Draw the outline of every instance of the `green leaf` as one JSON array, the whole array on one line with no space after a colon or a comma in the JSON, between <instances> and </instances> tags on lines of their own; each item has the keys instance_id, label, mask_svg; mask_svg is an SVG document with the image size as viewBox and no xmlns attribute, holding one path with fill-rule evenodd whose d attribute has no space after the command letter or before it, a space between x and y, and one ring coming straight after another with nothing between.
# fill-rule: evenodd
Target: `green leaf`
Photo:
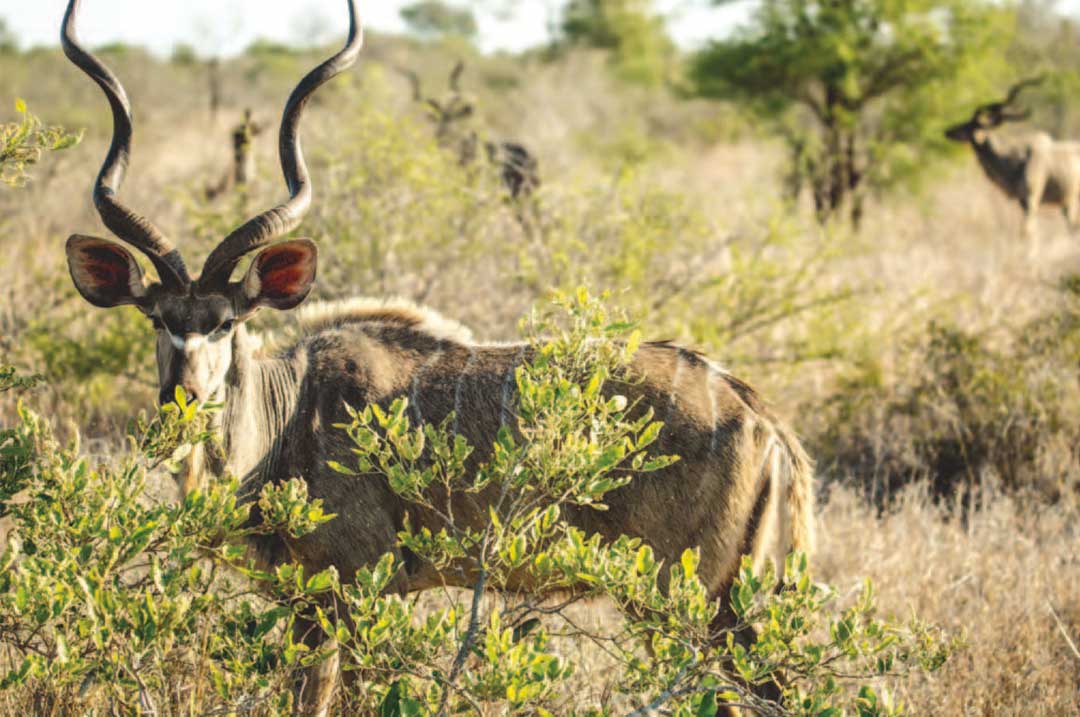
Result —
<instances>
[{"instance_id":1,"label":"green leaf","mask_svg":"<svg viewBox=\"0 0 1080 717\"><path fill-rule=\"evenodd\" d=\"M327 463L328 467L335 472L345 475L353 476L357 475L356 472L336 461L330 460Z\"/></svg>"},{"instance_id":2,"label":"green leaf","mask_svg":"<svg viewBox=\"0 0 1080 717\"><path fill-rule=\"evenodd\" d=\"M311 576L307 581L305 585L304 591L309 594L319 593L324 592L330 589L334 583L334 574L332 569L328 569Z\"/></svg>"},{"instance_id":3,"label":"green leaf","mask_svg":"<svg viewBox=\"0 0 1080 717\"><path fill-rule=\"evenodd\" d=\"M685 577L690 580L694 579L696 575L696 569L698 562L698 556L696 551L688 548L682 552L680 561Z\"/></svg>"},{"instance_id":4,"label":"green leaf","mask_svg":"<svg viewBox=\"0 0 1080 717\"><path fill-rule=\"evenodd\" d=\"M709 691L704 694L695 713L695 717L715 717L718 711L718 705L715 691Z\"/></svg>"}]
</instances>

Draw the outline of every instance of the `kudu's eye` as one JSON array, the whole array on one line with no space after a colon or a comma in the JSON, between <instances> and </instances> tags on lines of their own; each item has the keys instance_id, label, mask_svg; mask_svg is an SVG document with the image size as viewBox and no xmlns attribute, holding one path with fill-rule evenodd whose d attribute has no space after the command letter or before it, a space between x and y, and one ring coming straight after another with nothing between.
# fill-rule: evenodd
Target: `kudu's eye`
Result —
<instances>
[{"instance_id":1,"label":"kudu's eye","mask_svg":"<svg viewBox=\"0 0 1080 717\"><path fill-rule=\"evenodd\" d=\"M235 319L228 319L220 324L218 328L214 332L221 335L231 332L235 325Z\"/></svg>"}]
</instances>

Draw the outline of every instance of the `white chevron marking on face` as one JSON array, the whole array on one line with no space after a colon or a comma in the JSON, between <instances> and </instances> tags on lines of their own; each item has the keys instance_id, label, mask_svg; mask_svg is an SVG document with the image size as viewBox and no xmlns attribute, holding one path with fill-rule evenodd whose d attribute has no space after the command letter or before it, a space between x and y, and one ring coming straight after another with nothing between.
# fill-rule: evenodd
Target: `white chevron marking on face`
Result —
<instances>
[{"instance_id":1,"label":"white chevron marking on face","mask_svg":"<svg viewBox=\"0 0 1080 717\"><path fill-rule=\"evenodd\" d=\"M184 337L177 336L168 331L170 341L175 348L180 351L189 350L195 350L206 343L207 337L204 335L192 333Z\"/></svg>"}]
</instances>

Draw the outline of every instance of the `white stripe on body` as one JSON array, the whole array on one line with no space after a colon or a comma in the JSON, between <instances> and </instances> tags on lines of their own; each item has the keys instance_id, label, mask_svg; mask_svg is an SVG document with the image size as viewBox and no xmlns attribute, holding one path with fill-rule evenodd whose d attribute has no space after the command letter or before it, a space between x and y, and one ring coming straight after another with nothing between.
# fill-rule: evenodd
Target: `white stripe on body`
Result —
<instances>
[{"instance_id":1,"label":"white stripe on body","mask_svg":"<svg viewBox=\"0 0 1080 717\"><path fill-rule=\"evenodd\" d=\"M714 366L709 364L705 373L705 390L710 402L711 416L711 430L709 450L711 453L715 452L718 426L717 427L718 415L716 397L713 387L713 380L718 372Z\"/></svg>"},{"instance_id":2,"label":"white stripe on body","mask_svg":"<svg viewBox=\"0 0 1080 717\"><path fill-rule=\"evenodd\" d=\"M786 555L792 548L792 532L789 505L789 495L792 473L786 460L783 444L778 439L775 434L771 432L765 451L764 469L771 472L772 481L770 501L772 505L776 523L776 534L771 553L766 556L773 560L778 577L783 578Z\"/></svg>"},{"instance_id":3,"label":"white stripe on body","mask_svg":"<svg viewBox=\"0 0 1080 717\"><path fill-rule=\"evenodd\" d=\"M520 366L524 358L525 348L523 344L519 349L516 360L507 372L503 384L500 402L500 428L504 427L511 418L513 413L510 406L511 388L515 382L516 368Z\"/></svg>"},{"instance_id":4,"label":"white stripe on body","mask_svg":"<svg viewBox=\"0 0 1080 717\"><path fill-rule=\"evenodd\" d=\"M476 357L476 350L470 347L468 358L464 367L459 375L455 386L454 417L452 429L452 433L457 434L459 425L461 401L464 381Z\"/></svg>"},{"instance_id":5,"label":"white stripe on body","mask_svg":"<svg viewBox=\"0 0 1080 717\"><path fill-rule=\"evenodd\" d=\"M423 363L414 374L410 391L410 402L414 411L416 425L419 426L423 424L423 418L419 398L420 380L423 374L440 360L444 352L441 340L437 348Z\"/></svg>"},{"instance_id":6,"label":"white stripe on body","mask_svg":"<svg viewBox=\"0 0 1080 717\"><path fill-rule=\"evenodd\" d=\"M676 348L676 365L672 380L671 389L669 395L668 417L670 416L671 410L676 407L678 387L680 379L684 366L687 362L683 355L683 350L680 348Z\"/></svg>"}]
</instances>

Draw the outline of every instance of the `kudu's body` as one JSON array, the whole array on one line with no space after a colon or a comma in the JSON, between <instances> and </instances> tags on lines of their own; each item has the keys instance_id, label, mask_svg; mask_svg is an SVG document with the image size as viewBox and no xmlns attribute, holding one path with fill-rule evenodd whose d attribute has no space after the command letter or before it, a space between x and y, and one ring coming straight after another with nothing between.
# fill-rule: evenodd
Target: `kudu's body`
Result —
<instances>
[{"instance_id":1,"label":"kudu's body","mask_svg":"<svg viewBox=\"0 0 1080 717\"><path fill-rule=\"evenodd\" d=\"M406 566L395 589L418 590L458 579L399 551L396 537L407 509L414 527L440 528L438 518L396 496L382 479L345 477L329 469L328 460L346 461L351 454L347 436L332 424L348 421L345 408L407 396L415 422L441 422L451 411L457 417L452 427L476 448L473 463L484 460L500 427L512 419L515 368L531 357L528 345L478 345L462 327L413 306L354 303L311 306L296 344L271 356L263 356L242 323L261 308L292 309L305 299L315 279L317 248L308 240L273 241L297 226L311 203L311 186L299 142L299 120L313 91L356 61L361 41L354 0L349 0L350 32L344 49L302 79L285 106L278 144L290 198L233 230L209 256L199 277L191 278L177 249L150 221L122 204L117 195L130 151L131 125L127 100L115 76L77 43L74 27L79 0L70 0L61 36L66 54L103 89L113 110L114 139L94 187L94 202L107 228L151 260L159 278L151 282L128 251L112 241L78 235L69 238L67 248L71 276L80 293L95 306L134 305L150 319L156 328L160 401L171 401L177 386L198 400L220 399L224 405L217 419L225 450L220 454L194 454L181 483L189 491L209 472L230 471L241 477L244 496L253 497L262 485L299 476L337 518L304 538L262 537L252 546L266 564L293 558L313 570L335 565L344 579L386 552L397 552ZM619 389L654 409L666 425L654 450L682 458L663 470L636 479L605 497L610 510L569 509L568 520L585 530L611 539L623 533L642 537L669 566L688 547L701 546L699 574L714 597L726 596L742 554L779 559L791 548L809 550L811 538L812 479L810 465L796 439L772 418L752 389L693 352L664 343L645 344L634 357L631 370L641 380ZM327 712L336 678L334 659L298 680L298 713L321 715ZM458 519L478 525L487 519L487 497L455 498ZM259 250L239 282L230 278L243 255Z\"/></svg>"},{"instance_id":2,"label":"kudu's body","mask_svg":"<svg viewBox=\"0 0 1080 717\"><path fill-rule=\"evenodd\" d=\"M221 421L228 470L243 476L242 493L256 496L263 484L303 475L312 497L319 498L339 517L300 540L267 536L254 543L260 560L269 566L293 558L314 571L334 565L344 577L391 551L407 566L394 588L409 592L448 584L471 588L472 577L452 570L440 573L398 549L396 538L407 511L413 529L427 527L436 533L443 527L439 517L401 499L380 478L348 478L328 468L328 460L348 461L351 445L344 433L329 426L350 421L344 406L386 405L407 396L413 421L440 423L452 412L457 416L452 427L478 449L470 459L473 465L488 458L498 430L512 418L515 395L514 368L532 357L527 344L482 345L427 312L406 306L313 306L318 316L303 339L274 357L257 359L242 328L234 335L232 367L219 395L225 406ZM787 551L811 549L812 470L796 439L771 417L753 390L693 352L663 343L643 345L630 367L642 383L619 388L655 411L665 424L654 451L681 456L673 466L635 479L607 497L608 511L569 507L563 512L576 527L612 540L623 534L644 538L667 565L677 564L683 549L699 545L702 557L699 574L713 597L727 596L743 553L751 555L759 566L766 557L781 564ZM482 528L497 494L460 495L452 503L459 524ZM317 715L334 682L326 670L309 676L309 701ZM221 470L208 458L205 468Z\"/></svg>"},{"instance_id":3,"label":"kudu's body","mask_svg":"<svg viewBox=\"0 0 1080 717\"><path fill-rule=\"evenodd\" d=\"M1070 227L1075 228L1080 224L1080 142L1055 140L1045 132L1009 134L999 129L1004 123L1028 119L1030 112L1010 110L1022 89L1039 81L1035 79L1019 83L1012 88L1005 100L979 107L968 121L949 128L945 135L951 140L970 143L986 176L1008 196L1018 201L1025 214L1023 232L1026 238L1037 238L1037 212L1042 205L1060 206Z\"/></svg>"},{"instance_id":4,"label":"kudu's body","mask_svg":"<svg viewBox=\"0 0 1080 717\"><path fill-rule=\"evenodd\" d=\"M349 422L345 406L385 405L407 396L412 421L438 423L454 412L453 428L477 448L471 460L483 461L499 430L513 415L515 368L532 357L528 344L477 344L462 330L424 310L390 304L315 305L315 321L300 321L309 333L275 357L257 358L250 347L256 346L240 329L233 340L233 363L217 398L225 402L221 423L228 469L243 477L244 493L257 493L262 484L303 475L311 492L340 516L314 533L291 543L273 537L261 545L268 563L292 556L320 569L334 564L346 576L395 548L396 536L407 509L415 525L439 529L438 519L396 497L381 479L344 477L327 466L329 460L348 461L351 444L344 433L329 426ZM608 497L608 512L583 508L571 513L573 524L612 539L621 534L640 535L671 565L688 546L702 547L702 577L715 595L729 588L741 554L781 559L792 544L809 549L810 475L806 458L794 438L772 418L753 390L695 353L663 342L643 345L630 368L643 381L619 388L654 409L665 425L654 451L678 455L682 460L657 473L641 476ZM407 560L401 589L429 588L448 578ZM479 525L489 518L485 502L468 495L453 513Z\"/></svg>"}]
</instances>

